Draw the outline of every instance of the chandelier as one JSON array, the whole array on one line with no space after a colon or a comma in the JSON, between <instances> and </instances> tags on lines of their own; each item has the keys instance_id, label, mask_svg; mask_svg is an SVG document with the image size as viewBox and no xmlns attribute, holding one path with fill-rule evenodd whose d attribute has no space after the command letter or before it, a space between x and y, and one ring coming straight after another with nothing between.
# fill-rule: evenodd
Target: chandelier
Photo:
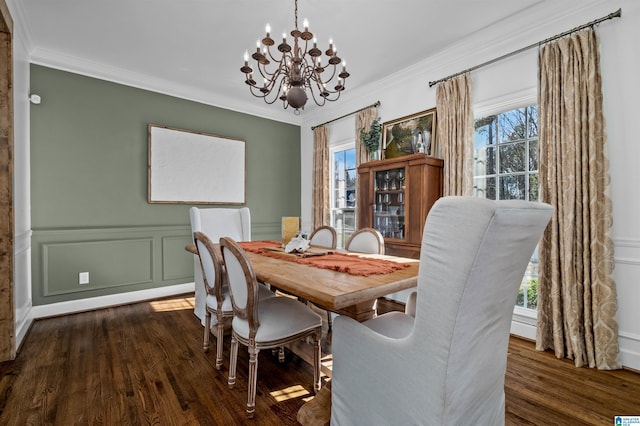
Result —
<instances>
[{"instance_id":1,"label":"chandelier","mask_svg":"<svg viewBox=\"0 0 640 426\"><path fill-rule=\"evenodd\" d=\"M293 46L287 43L287 37L283 32L282 43L276 47L281 58L274 57L279 54L271 50L275 43L270 34L270 25L266 24L266 35L262 40L258 40L256 50L251 56L256 62L255 66L264 80L262 86L254 80L254 70L249 64L249 55L247 50L244 55L244 66L240 69L246 76L245 82L254 96L261 98L269 105L281 99L286 110L290 105L297 115L307 102L309 92L318 106L323 106L328 101L336 101L345 87L345 79L350 75L346 70L346 64L337 55L337 50L332 40L329 40L329 48L324 52L328 59L327 64L323 65L321 60L322 52L317 46L317 41L309 30L307 19L303 23L304 31L298 30L298 11L297 0L295 0L295 28L290 33L293 38ZM337 74L337 82L331 82ZM341 71L337 69L342 62ZM275 63L275 69L269 66ZM328 87L335 84L333 88Z\"/></svg>"}]
</instances>

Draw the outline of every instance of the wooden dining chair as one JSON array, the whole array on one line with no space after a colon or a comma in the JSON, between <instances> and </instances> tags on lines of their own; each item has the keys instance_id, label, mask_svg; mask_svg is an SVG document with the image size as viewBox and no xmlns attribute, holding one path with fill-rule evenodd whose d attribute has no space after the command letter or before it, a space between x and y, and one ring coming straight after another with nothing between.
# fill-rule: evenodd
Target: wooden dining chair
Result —
<instances>
[{"instance_id":1,"label":"wooden dining chair","mask_svg":"<svg viewBox=\"0 0 640 426\"><path fill-rule=\"evenodd\" d=\"M316 393L320 388L320 369L322 325L321 317L304 304L294 299L286 297L274 297L262 300L258 298L258 282L251 263L243 249L233 239L224 237L219 241L226 267L234 316L232 323L232 332L230 362L228 382L230 389L235 386L238 346L238 342L248 347L249 359L247 414L251 419L255 413L255 402L258 362L259 350L280 347L308 337L312 339L314 363L313 367L314 375L313 387Z\"/></svg>"},{"instance_id":2,"label":"wooden dining chair","mask_svg":"<svg viewBox=\"0 0 640 426\"><path fill-rule=\"evenodd\" d=\"M309 238L311 245L331 249L335 249L337 245L337 235L335 230L333 227L324 225L319 227L314 230ZM332 328L332 322L331 311L327 310L327 325L329 330L333 329Z\"/></svg>"},{"instance_id":3,"label":"wooden dining chair","mask_svg":"<svg viewBox=\"0 0 640 426\"><path fill-rule=\"evenodd\" d=\"M336 231L333 227L324 225L317 228L313 231L309 238L311 245L332 249L335 249L337 245L337 236Z\"/></svg>"},{"instance_id":4,"label":"wooden dining chair","mask_svg":"<svg viewBox=\"0 0 640 426\"><path fill-rule=\"evenodd\" d=\"M225 318L233 317L233 310L226 278L224 263L220 252L204 232L194 232L194 240L198 254L205 294L205 308L203 348L206 353L209 349L212 321L212 315L215 315L214 320L216 343L216 359L215 366L217 370L221 369L223 357L223 335ZM259 298L263 299L276 296L265 285L259 285Z\"/></svg>"},{"instance_id":5,"label":"wooden dining chair","mask_svg":"<svg viewBox=\"0 0 640 426\"><path fill-rule=\"evenodd\" d=\"M363 228L357 231L350 236L345 245L345 249L348 251L371 254L379 254L383 255L385 251L384 243L384 239L377 229L366 227L368 228Z\"/></svg>"},{"instance_id":6,"label":"wooden dining chair","mask_svg":"<svg viewBox=\"0 0 640 426\"><path fill-rule=\"evenodd\" d=\"M202 232L210 238L213 242L217 243L220 237L227 236L232 238L237 241L251 241L251 220L250 209L246 207L238 208L199 208L194 206L189 209L191 228L191 232ZM197 256L194 256L194 266L195 298L194 312L204 325L206 311L205 307L207 294L204 290L202 279L201 270Z\"/></svg>"}]
</instances>

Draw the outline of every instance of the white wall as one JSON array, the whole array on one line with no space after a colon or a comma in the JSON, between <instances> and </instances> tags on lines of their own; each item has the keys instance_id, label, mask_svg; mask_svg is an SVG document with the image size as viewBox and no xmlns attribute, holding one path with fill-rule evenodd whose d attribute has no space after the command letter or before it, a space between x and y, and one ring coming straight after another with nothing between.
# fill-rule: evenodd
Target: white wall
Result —
<instances>
[{"instance_id":1,"label":"white wall","mask_svg":"<svg viewBox=\"0 0 640 426\"><path fill-rule=\"evenodd\" d=\"M640 370L640 309L635 308L640 301L640 223L637 219L640 208L640 170L636 163L640 155L640 146L635 135L635 126L640 115L639 59L637 43L640 38L640 3L620 0L594 0L583 2L557 2L552 9L530 10L526 17L506 22L498 28L487 29L395 75L345 93L343 99L309 118L301 127L302 201L303 224L309 226L311 214L311 182L313 135L309 128L380 100L379 112L383 122L435 107L435 88L427 87L430 82L532 44L610 13L622 7L622 18L604 22L597 28L601 38L601 65L607 126L614 224L612 234L615 246L615 278L617 286L619 307L618 316L622 365ZM537 52L535 48L478 70L472 73L473 100L476 116L537 102ZM351 128L355 134L352 116L330 125L330 140L345 140ZM513 324L512 332L535 338L535 329L531 321ZM342 121L351 121L345 127Z\"/></svg>"},{"instance_id":2,"label":"white wall","mask_svg":"<svg viewBox=\"0 0 640 426\"><path fill-rule=\"evenodd\" d=\"M32 305L31 294L31 232L30 209L30 171L29 164L30 160L29 133L29 108L30 104L28 100L30 75L29 70L29 58L26 37L19 22L15 22L15 14L10 2L8 6L14 20L13 49L14 66L13 71L14 119L14 205L15 219L14 228L15 232L14 267L14 294L16 329L16 344L19 346L27 331L31 321L30 313Z\"/></svg>"}]
</instances>

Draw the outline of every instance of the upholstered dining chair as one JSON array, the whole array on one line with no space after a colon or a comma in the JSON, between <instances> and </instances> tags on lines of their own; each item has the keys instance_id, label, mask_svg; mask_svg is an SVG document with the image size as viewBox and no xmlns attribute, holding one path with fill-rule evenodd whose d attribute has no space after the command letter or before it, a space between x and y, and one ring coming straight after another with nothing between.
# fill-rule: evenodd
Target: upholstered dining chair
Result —
<instances>
[{"instance_id":1,"label":"upholstered dining chair","mask_svg":"<svg viewBox=\"0 0 640 426\"><path fill-rule=\"evenodd\" d=\"M380 233L380 232L375 229L366 227L358 230L350 236L345 244L345 249L349 251L362 253L375 254L384 254L384 239Z\"/></svg>"},{"instance_id":2,"label":"upholstered dining chair","mask_svg":"<svg viewBox=\"0 0 640 426\"><path fill-rule=\"evenodd\" d=\"M249 359L247 414L251 419L255 413L255 402L258 362L258 354L262 349L277 348L308 337L312 339L314 363L314 392L320 391L320 370L322 323L321 317L304 304L294 299L286 297L274 297L262 300L258 299L258 283L250 261L243 250L233 239L224 237L219 240L223 257L226 266L234 317L232 321L232 335L228 383L230 388L234 388L236 375L238 343L248 347Z\"/></svg>"},{"instance_id":3,"label":"upholstered dining chair","mask_svg":"<svg viewBox=\"0 0 640 426\"><path fill-rule=\"evenodd\" d=\"M309 238L311 245L332 249L335 249L337 245L337 235L335 230L333 227L324 225L316 228L312 233ZM332 317L331 311L326 310L328 330L332 330Z\"/></svg>"},{"instance_id":4,"label":"upholstered dining chair","mask_svg":"<svg viewBox=\"0 0 640 426\"><path fill-rule=\"evenodd\" d=\"M472 197L445 197L438 200L429 212L424 229L415 304L415 317L401 312L392 312L361 323L340 315L334 321L332 348L333 355L331 425L372 424L481 425L503 425L505 420L504 380L511 319L518 289L531 255L552 215L552 207L543 203L520 201L494 201Z\"/></svg>"},{"instance_id":5,"label":"upholstered dining chair","mask_svg":"<svg viewBox=\"0 0 640 426\"><path fill-rule=\"evenodd\" d=\"M335 229L333 227L324 225L317 228L313 231L309 238L311 245L332 249L335 249L337 245L337 237Z\"/></svg>"},{"instance_id":6,"label":"upholstered dining chair","mask_svg":"<svg viewBox=\"0 0 640 426\"><path fill-rule=\"evenodd\" d=\"M209 237L211 241L218 242L220 237L227 236L232 238L237 241L251 241L251 224L250 209L246 207L240 208L205 208L191 207L189 211L192 233L197 232L202 232ZM195 300L194 312L204 326L206 311L205 310L207 294L203 282L202 270L197 256L194 256L194 264Z\"/></svg>"},{"instance_id":7,"label":"upholstered dining chair","mask_svg":"<svg viewBox=\"0 0 640 426\"><path fill-rule=\"evenodd\" d=\"M204 289L206 293L205 304L205 316L203 348L206 353L209 349L212 320L212 314L215 315L216 355L215 369L221 369L223 356L223 337L225 318L233 317L233 309L226 280L226 272L220 251L216 249L214 244L203 232L194 232L194 238L202 273ZM259 285L259 298L263 299L276 296L265 285Z\"/></svg>"}]
</instances>

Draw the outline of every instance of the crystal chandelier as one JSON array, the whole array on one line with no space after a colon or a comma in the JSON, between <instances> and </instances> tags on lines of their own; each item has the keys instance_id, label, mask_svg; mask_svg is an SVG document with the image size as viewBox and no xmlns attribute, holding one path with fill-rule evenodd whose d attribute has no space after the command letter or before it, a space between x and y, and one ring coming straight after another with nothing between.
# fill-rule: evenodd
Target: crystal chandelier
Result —
<instances>
[{"instance_id":1,"label":"crystal chandelier","mask_svg":"<svg viewBox=\"0 0 640 426\"><path fill-rule=\"evenodd\" d=\"M298 11L297 0L295 0L295 29L290 33L293 38L293 46L288 44L286 34L283 33L282 43L276 46L281 58L275 58L271 48L276 42L270 36L270 25L266 25L266 35L262 40L258 40L256 50L251 56L256 62L255 66L265 81L260 86L254 79L254 70L249 64L249 54L245 51L244 58L244 66L240 69L245 75L245 81L253 95L264 99L267 104L271 104L278 100L282 100L285 109L291 106L297 115L307 102L309 92L318 106L323 106L326 101L336 101L345 87L345 79L350 75L346 70L346 65L337 55L336 46L329 39L329 48L324 52L328 58L327 66L321 63L322 52L317 46L317 42L313 35L308 29L308 21L304 20L302 33L298 28ZM276 64L276 68L270 70L269 66L272 62ZM342 67L338 73L338 66L342 61ZM337 82L330 83L337 76ZM311 48L309 40L313 40ZM328 86L334 84L333 89Z\"/></svg>"}]
</instances>

